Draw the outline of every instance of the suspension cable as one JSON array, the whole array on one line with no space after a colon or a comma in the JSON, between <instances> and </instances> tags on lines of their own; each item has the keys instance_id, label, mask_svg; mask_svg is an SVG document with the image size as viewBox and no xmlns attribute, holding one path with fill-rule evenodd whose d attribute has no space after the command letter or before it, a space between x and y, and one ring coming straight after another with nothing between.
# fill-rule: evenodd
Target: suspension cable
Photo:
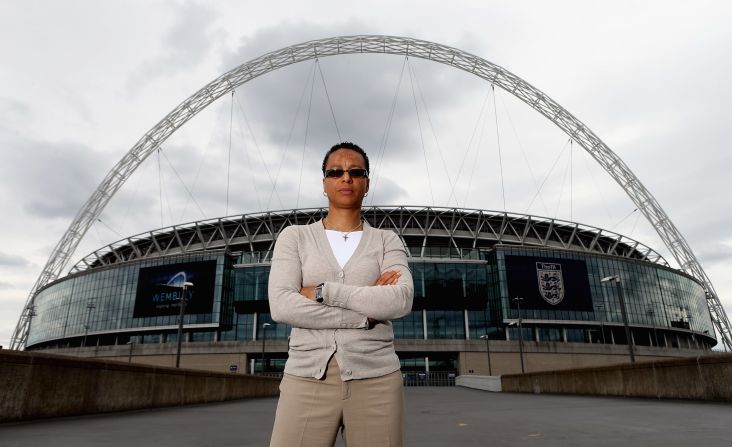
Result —
<instances>
[{"instance_id":1,"label":"suspension cable","mask_svg":"<svg viewBox=\"0 0 732 447\"><path fill-rule=\"evenodd\" d=\"M493 90L493 101L495 122L496 136L497 146L499 158L500 178L501 182L501 186L503 205L503 211L506 212L506 204L505 189L501 147L500 138L498 118L495 95L495 90L494 85L491 85L491 89Z\"/></svg>"},{"instance_id":2,"label":"suspension cable","mask_svg":"<svg viewBox=\"0 0 732 447\"><path fill-rule=\"evenodd\" d=\"M614 230L634 213L638 211L638 208L634 208L631 212L624 217L614 225L610 228L610 231L614 231Z\"/></svg>"},{"instance_id":3,"label":"suspension cable","mask_svg":"<svg viewBox=\"0 0 732 447\"><path fill-rule=\"evenodd\" d=\"M301 191L303 170L304 168L306 150L309 131L309 124L310 120L314 87L315 79L315 75L313 75L311 85L306 118L304 137L302 154L301 159L297 195L296 200L296 204L295 208L299 208L299 203Z\"/></svg>"},{"instance_id":4,"label":"suspension cable","mask_svg":"<svg viewBox=\"0 0 732 447\"><path fill-rule=\"evenodd\" d=\"M557 164L561 157L564 153L571 139L568 139L567 141L558 155L548 173L544 178L537 191L524 212L527 215L529 210L540 193Z\"/></svg>"},{"instance_id":5,"label":"suspension cable","mask_svg":"<svg viewBox=\"0 0 732 447\"><path fill-rule=\"evenodd\" d=\"M162 177L161 173L160 152L160 146L157 149L157 158L156 156L157 161L158 175L159 190L159 194L160 214L161 228L164 227L163 216L163 202L162 195L163 197L162 188Z\"/></svg>"},{"instance_id":6,"label":"suspension cable","mask_svg":"<svg viewBox=\"0 0 732 447\"><path fill-rule=\"evenodd\" d=\"M568 157L568 159L565 165L564 173L563 173L559 196L557 203L556 210L555 208L554 218L558 217L561 204L566 184L569 171L569 167L571 158ZM570 139L570 152L572 145Z\"/></svg>"},{"instance_id":7,"label":"suspension cable","mask_svg":"<svg viewBox=\"0 0 732 447\"><path fill-rule=\"evenodd\" d=\"M132 205L136 203L136 200L142 180L142 179L147 176L143 175L153 166L150 162L142 165L140 170L135 172L136 176L132 190L132 196L130 201L128 202L123 215L121 219L121 226L125 233L129 234L130 232L126 230L128 221L129 221L130 212Z\"/></svg>"},{"instance_id":8,"label":"suspension cable","mask_svg":"<svg viewBox=\"0 0 732 447\"><path fill-rule=\"evenodd\" d=\"M163 194L165 198L165 202L168 210L170 223L173 224L175 220L173 216L171 205L172 201L170 199L169 193L169 189L166 185L164 179L162 175L162 169L161 172L161 187ZM158 147L159 155L161 154L166 157L162 149L162 145Z\"/></svg>"},{"instance_id":9,"label":"suspension cable","mask_svg":"<svg viewBox=\"0 0 732 447\"><path fill-rule=\"evenodd\" d=\"M636 216L635 220L631 229L629 233L628 234L629 237L632 237L642 214L640 213L639 212Z\"/></svg>"},{"instance_id":10,"label":"suspension cable","mask_svg":"<svg viewBox=\"0 0 732 447\"><path fill-rule=\"evenodd\" d=\"M375 166L373 170L375 173L372 186L376 185L380 179L380 167L385 153L392 124L398 101L399 92L408 58L409 57L405 56L402 65L399 77L397 82L392 101L388 114L384 130L378 149ZM369 200L370 205L373 205L375 198L375 194L372 194Z\"/></svg>"},{"instance_id":11,"label":"suspension cable","mask_svg":"<svg viewBox=\"0 0 732 447\"><path fill-rule=\"evenodd\" d=\"M472 165L467 188L465 192L465 197L463 202L466 206L472 187L472 182L474 178L475 172L479 161L480 149L483 145L483 141L485 133L487 126L487 113L483 115L482 121L482 125L480 127L480 131L477 142L475 146L475 153ZM491 90L489 90L486 96L486 102L490 94ZM495 95L495 92L492 93Z\"/></svg>"},{"instance_id":12,"label":"suspension cable","mask_svg":"<svg viewBox=\"0 0 732 447\"><path fill-rule=\"evenodd\" d=\"M454 197L456 205L459 207L459 205L455 191L456 191L457 184L461 176L464 165L471 148L475 135L483 117L486 104L490 94L490 89L486 94L469 140L458 170L455 183L452 188L447 200L448 206L451 199ZM469 186L472 182L472 175L469 181ZM463 204L465 204L467 200L467 191L466 193L466 199ZM476 150L477 152L479 149L479 144Z\"/></svg>"},{"instance_id":13,"label":"suspension cable","mask_svg":"<svg viewBox=\"0 0 732 447\"><path fill-rule=\"evenodd\" d=\"M103 221L102 222L101 218L97 218L96 221L103 225L105 227L121 239L125 238L120 233L116 231Z\"/></svg>"},{"instance_id":14,"label":"suspension cable","mask_svg":"<svg viewBox=\"0 0 732 447\"><path fill-rule=\"evenodd\" d=\"M526 166L528 170L535 188L539 190L539 184L536 176L521 140L520 136L512 119L509 109L506 104L504 97L500 94L499 99L502 103L503 109L506 115L515 138L517 142ZM539 199L545 211L545 215L549 216L549 209L542 195L539 195Z\"/></svg>"},{"instance_id":15,"label":"suspension cable","mask_svg":"<svg viewBox=\"0 0 732 447\"><path fill-rule=\"evenodd\" d=\"M420 117L418 105L415 93L414 86L413 74L411 69L411 65L407 62L408 66L412 96L415 109L416 117L418 125L421 145L425 163L427 178L428 185L433 207L435 203L431 179L427 157Z\"/></svg>"},{"instance_id":16,"label":"suspension cable","mask_svg":"<svg viewBox=\"0 0 732 447\"><path fill-rule=\"evenodd\" d=\"M570 167L569 171L570 179L570 221L573 221L573 202L574 198L573 193L573 140L570 140L569 163Z\"/></svg>"},{"instance_id":17,"label":"suspension cable","mask_svg":"<svg viewBox=\"0 0 732 447\"><path fill-rule=\"evenodd\" d=\"M199 179L209 151L212 145L214 137L214 133L212 133L206 145L202 155L200 159L196 165L197 167L195 176L190 189L191 192L195 191L198 184ZM188 196L187 195L185 203L181 211L181 220L184 215L191 201L192 194ZM216 120L216 122L221 122L225 109L220 106Z\"/></svg>"},{"instance_id":18,"label":"suspension cable","mask_svg":"<svg viewBox=\"0 0 732 447\"><path fill-rule=\"evenodd\" d=\"M171 169L186 191L188 195L188 198L192 200L198 209L201 214L204 218L207 216L200 205L197 201L193 195L191 190L188 187L164 151L160 150L161 153L167 162ZM182 220L183 216L182 212L179 220Z\"/></svg>"},{"instance_id":19,"label":"suspension cable","mask_svg":"<svg viewBox=\"0 0 732 447\"><path fill-rule=\"evenodd\" d=\"M272 177L269 169L257 140L242 104L238 97L236 97L236 101L243 118L258 154L270 184L274 186L275 182ZM255 183L253 183L258 206L261 210L261 202L259 198L259 193ZM282 209L284 205L278 191L274 190ZM247 157L247 163L249 163L248 151L244 150ZM240 125L239 129L243 138L243 132Z\"/></svg>"},{"instance_id":20,"label":"suspension cable","mask_svg":"<svg viewBox=\"0 0 732 447\"><path fill-rule=\"evenodd\" d=\"M413 64L408 64L413 74L417 92L423 105L425 114L437 148L449 185L452 191L454 188L453 183L448 170L434 126L432 122L430 113L422 92L416 72ZM458 207L459 204L455 203Z\"/></svg>"},{"instance_id":21,"label":"suspension cable","mask_svg":"<svg viewBox=\"0 0 732 447\"><path fill-rule=\"evenodd\" d=\"M310 82L310 77L314 75L314 65L313 69L309 71L309 75L304 84L292 122L289 131L283 155L281 159L275 176L275 180L267 200L267 204L265 209L270 209L271 200L276 191L276 187L278 182L281 170L285 160L287 159L287 153L289 150L291 141L304 98L307 91L307 87Z\"/></svg>"},{"instance_id":22,"label":"suspension cable","mask_svg":"<svg viewBox=\"0 0 732 447\"><path fill-rule=\"evenodd\" d=\"M228 214L229 204L230 180L231 156L232 148L232 132L233 122L234 100L234 90L232 90L231 93L229 132L228 158L227 163L227 176L226 195L225 216L229 215Z\"/></svg>"},{"instance_id":23,"label":"suspension cable","mask_svg":"<svg viewBox=\"0 0 732 447\"><path fill-rule=\"evenodd\" d=\"M315 58L315 63L318 69L323 86L326 96L335 128L338 137L338 141L341 142L342 140L341 133L340 133L333 107L328 91L323 73L319 62L319 58Z\"/></svg>"},{"instance_id":24,"label":"suspension cable","mask_svg":"<svg viewBox=\"0 0 732 447\"><path fill-rule=\"evenodd\" d=\"M597 183L596 178L593 174L587 161L587 157L582 157L587 173L588 173L594 187L600 198L600 202L610 222L611 221L615 220L612 214L607 206L607 201L604 196L602 190ZM582 154L582 152L579 153Z\"/></svg>"}]
</instances>

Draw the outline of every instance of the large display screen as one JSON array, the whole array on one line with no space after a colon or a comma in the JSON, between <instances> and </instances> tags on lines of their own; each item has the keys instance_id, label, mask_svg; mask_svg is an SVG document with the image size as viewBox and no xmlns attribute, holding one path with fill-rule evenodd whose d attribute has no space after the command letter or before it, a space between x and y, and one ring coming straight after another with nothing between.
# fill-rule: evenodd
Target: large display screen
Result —
<instances>
[{"instance_id":1,"label":"large display screen","mask_svg":"<svg viewBox=\"0 0 732 447\"><path fill-rule=\"evenodd\" d=\"M185 314L204 314L212 312L215 286L216 260L211 261L191 262L144 268L139 269L137 292L133 316L135 318L174 315L180 314L180 298L184 281L194 284L186 290L187 297L185 310Z\"/></svg>"},{"instance_id":2,"label":"large display screen","mask_svg":"<svg viewBox=\"0 0 732 447\"><path fill-rule=\"evenodd\" d=\"M512 298L522 297L521 307L528 309L537 309L587 311L593 311L590 289L585 261L542 257L505 255L505 261L508 290L511 308L517 308L516 302Z\"/></svg>"}]
</instances>

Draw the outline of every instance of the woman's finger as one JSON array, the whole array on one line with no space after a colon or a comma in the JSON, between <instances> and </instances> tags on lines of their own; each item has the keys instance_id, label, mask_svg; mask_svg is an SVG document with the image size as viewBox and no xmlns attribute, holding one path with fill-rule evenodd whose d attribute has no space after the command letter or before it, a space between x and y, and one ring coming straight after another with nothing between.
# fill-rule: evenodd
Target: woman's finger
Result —
<instances>
[{"instance_id":1,"label":"woman's finger","mask_svg":"<svg viewBox=\"0 0 732 447\"><path fill-rule=\"evenodd\" d=\"M394 270L392 271L388 271L383 273L376 281L375 285L392 285L397 283L398 279L401 274L399 271Z\"/></svg>"}]
</instances>

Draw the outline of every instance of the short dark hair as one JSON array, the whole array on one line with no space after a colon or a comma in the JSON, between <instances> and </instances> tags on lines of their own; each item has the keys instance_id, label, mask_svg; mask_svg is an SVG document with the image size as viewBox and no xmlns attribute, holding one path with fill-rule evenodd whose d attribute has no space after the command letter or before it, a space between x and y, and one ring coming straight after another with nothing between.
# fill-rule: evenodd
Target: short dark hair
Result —
<instances>
[{"instance_id":1,"label":"short dark hair","mask_svg":"<svg viewBox=\"0 0 732 447\"><path fill-rule=\"evenodd\" d=\"M329 156L334 152L341 149L347 149L352 150L360 154L364 158L366 171L370 172L369 158L364 150L356 144L348 141L344 141L335 145L331 147L329 151L326 153L322 163L322 171L324 176L325 174L326 166Z\"/></svg>"}]
</instances>

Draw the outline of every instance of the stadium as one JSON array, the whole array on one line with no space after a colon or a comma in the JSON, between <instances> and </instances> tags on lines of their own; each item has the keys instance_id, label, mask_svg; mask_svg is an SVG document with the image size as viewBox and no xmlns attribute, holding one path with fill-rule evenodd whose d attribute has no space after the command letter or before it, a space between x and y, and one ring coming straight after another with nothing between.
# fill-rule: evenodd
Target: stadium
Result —
<instances>
[{"instance_id":1,"label":"stadium","mask_svg":"<svg viewBox=\"0 0 732 447\"><path fill-rule=\"evenodd\" d=\"M598 228L533 216L454 208L373 207L364 209L363 216L372 226L397 232L406 246L415 284L415 299L412 313L392 325L403 370L459 374L488 373L488 349L492 354L491 374L521 371L520 349L527 370L601 364L627 361L627 341L617 287L600 281L611 275L621 275L631 340L639 360L699 354L717 344L702 285L687 274L670 268L662 256L637 241ZM182 365L220 371L274 372L283 370L290 327L271 320L267 300L269 262L275 238L287 225L312 223L324 217L326 209L302 209L229 217L201 221L133 236L97 250L77 263L67 276L51 283L38 292L26 347L169 366L175 365L180 292L161 292L160 285L192 282L189 304L185 307Z\"/></svg>"},{"instance_id":2,"label":"stadium","mask_svg":"<svg viewBox=\"0 0 732 447\"><path fill-rule=\"evenodd\" d=\"M700 355L720 342L732 349L731 327L713 286L682 235L651 194L625 164L599 137L551 98L512 73L477 56L432 42L389 36L347 36L305 42L262 55L216 78L183 102L151 128L110 171L81 209L55 248L30 294L11 342L11 347L158 365L184 367L240 373L279 373L287 357L289 326L271 321L266 297L271 252L278 234L288 225L313 223L325 217L325 208L296 208L213 218L147 231L99 248L65 271L78 244L125 181L167 138L206 107L248 81L290 64L343 54L390 54L429 60L468 72L515 96L561 129L616 181L661 238L673 260L640 242L606 229L548 217L489 210L427 206L371 206L363 209L363 219L373 226L394 231L404 243L416 285L413 312L392 324L402 370L419 378L428 373L492 375Z\"/></svg>"}]
</instances>

